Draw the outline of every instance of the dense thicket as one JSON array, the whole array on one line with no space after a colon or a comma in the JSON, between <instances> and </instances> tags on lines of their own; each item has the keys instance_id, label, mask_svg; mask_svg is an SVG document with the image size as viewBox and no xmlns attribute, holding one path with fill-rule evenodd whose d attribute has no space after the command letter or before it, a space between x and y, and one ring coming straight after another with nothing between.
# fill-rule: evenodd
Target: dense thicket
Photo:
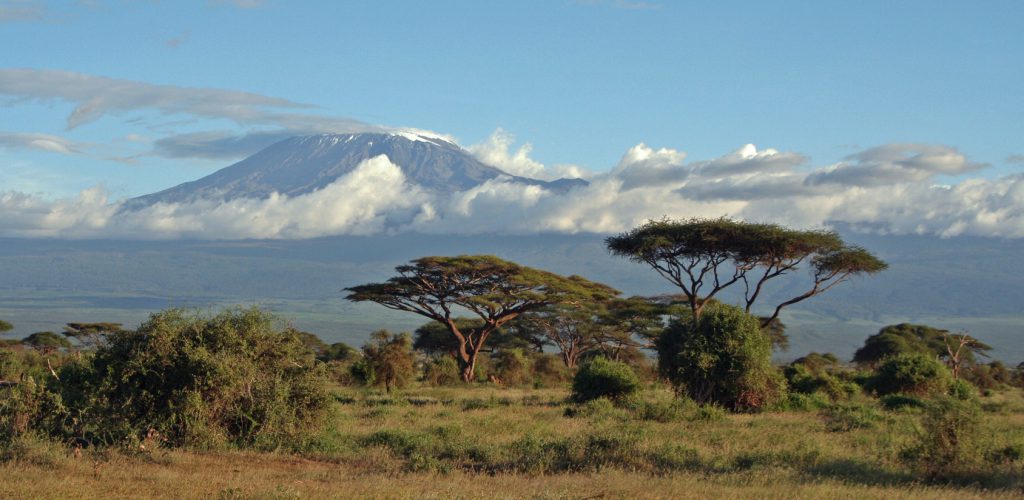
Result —
<instances>
[{"instance_id":1,"label":"dense thicket","mask_svg":"<svg viewBox=\"0 0 1024 500\"><path fill-rule=\"evenodd\" d=\"M57 386L75 424L74 433L86 440L113 443L156 432L171 445L215 446L228 443L243 445L274 446L296 435L316 429L327 415L328 401L323 368L295 331L275 329L272 317L258 309L230 310L209 318L174 309L154 314L135 331L114 331L94 354L62 368Z\"/></svg>"}]
</instances>

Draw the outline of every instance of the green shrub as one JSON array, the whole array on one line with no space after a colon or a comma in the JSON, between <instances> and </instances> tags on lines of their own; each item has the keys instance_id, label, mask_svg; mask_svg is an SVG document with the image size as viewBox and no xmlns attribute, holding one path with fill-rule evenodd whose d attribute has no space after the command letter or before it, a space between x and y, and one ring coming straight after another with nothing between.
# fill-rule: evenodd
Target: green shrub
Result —
<instances>
[{"instance_id":1,"label":"green shrub","mask_svg":"<svg viewBox=\"0 0 1024 500\"><path fill-rule=\"evenodd\" d=\"M706 304L700 318L695 324L688 320L674 322L658 339L659 367L663 375L699 404L714 403L735 411L749 411L768 406L784 397L785 382L779 372L771 363L771 341L761 330L759 320L736 307L714 302Z\"/></svg>"},{"instance_id":2,"label":"green shrub","mask_svg":"<svg viewBox=\"0 0 1024 500\"><path fill-rule=\"evenodd\" d=\"M722 407L712 404L698 405L689 417L688 419L692 421L705 422L716 422L724 420L728 414Z\"/></svg>"},{"instance_id":3,"label":"green shrub","mask_svg":"<svg viewBox=\"0 0 1024 500\"><path fill-rule=\"evenodd\" d=\"M519 386L524 385L533 381L532 370L532 362L524 353L522 349L518 348L506 348L499 351L492 356L494 364L494 372L503 385L510 386Z\"/></svg>"},{"instance_id":4,"label":"green shrub","mask_svg":"<svg viewBox=\"0 0 1024 500\"><path fill-rule=\"evenodd\" d=\"M810 411L817 410L830 406L830 401L828 397L819 392L809 394L798 392L790 392L787 396L785 400L781 401L773 408L782 411Z\"/></svg>"},{"instance_id":5,"label":"green shrub","mask_svg":"<svg viewBox=\"0 0 1024 500\"><path fill-rule=\"evenodd\" d=\"M533 365L534 388L562 387L572 379L573 373L557 355L538 353L532 357Z\"/></svg>"},{"instance_id":6,"label":"green shrub","mask_svg":"<svg viewBox=\"0 0 1024 500\"><path fill-rule=\"evenodd\" d=\"M664 423L682 420L687 409L686 400L677 398L672 399L640 400L631 404L631 409L638 419L660 422Z\"/></svg>"},{"instance_id":7,"label":"green shrub","mask_svg":"<svg viewBox=\"0 0 1024 500\"><path fill-rule=\"evenodd\" d=\"M60 395L35 382L33 378L28 377L25 381L15 386L0 388L0 448L17 445L24 436L55 437L59 438L70 432L66 425L70 415Z\"/></svg>"},{"instance_id":8,"label":"green shrub","mask_svg":"<svg viewBox=\"0 0 1024 500\"><path fill-rule=\"evenodd\" d=\"M859 404L836 404L823 409L820 413L824 419L826 430L833 432L845 432L857 429L871 429L876 427L878 423L882 421L882 417L874 408Z\"/></svg>"},{"instance_id":9,"label":"green shrub","mask_svg":"<svg viewBox=\"0 0 1024 500\"><path fill-rule=\"evenodd\" d=\"M458 365L455 359L449 355L442 355L431 358L427 363L424 370L424 382L432 386L439 386L458 385L462 383L462 380Z\"/></svg>"},{"instance_id":10,"label":"green shrub","mask_svg":"<svg viewBox=\"0 0 1024 500\"><path fill-rule=\"evenodd\" d=\"M970 400L976 400L979 394L976 388L970 383L963 379L955 379L949 384L948 392L950 396L956 399L965 401Z\"/></svg>"},{"instance_id":11,"label":"green shrub","mask_svg":"<svg viewBox=\"0 0 1024 500\"><path fill-rule=\"evenodd\" d=\"M953 379L947 367L933 356L928 354L911 354L901 354L885 359L877 369L870 386L874 391L881 395L900 393L916 395L946 394Z\"/></svg>"},{"instance_id":12,"label":"green shrub","mask_svg":"<svg viewBox=\"0 0 1024 500\"><path fill-rule=\"evenodd\" d=\"M981 410L976 401L965 401L943 396L928 404L921 420L921 430L916 444L903 452L902 457L907 461L922 468L929 477L940 478L956 472L958 466L969 465L978 459L978 445L977 440L981 419Z\"/></svg>"},{"instance_id":13,"label":"green shrub","mask_svg":"<svg viewBox=\"0 0 1024 500\"><path fill-rule=\"evenodd\" d=\"M573 380L572 399L577 402L583 402L605 397L615 401L621 401L637 392L640 387L640 380L630 367L624 363L609 360L602 357L596 357L584 363L580 368Z\"/></svg>"},{"instance_id":14,"label":"green shrub","mask_svg":"<svg viewBox=\"0 0 1024 500\"><path fill-rule=\"evenodd\" d=\"M326 416L329 404L324 367L296 334L273 329L273 317L254 308L226 311L210 318L173 309L154 314L136 330L113 332L89 360L65 366L61 373L63 397L79 425L75 432L93 442L120 443L158 431L169 445L217 446L226 443L247 446L280 446L296 435L316 431Z\"/></svg>"}]
</instances>

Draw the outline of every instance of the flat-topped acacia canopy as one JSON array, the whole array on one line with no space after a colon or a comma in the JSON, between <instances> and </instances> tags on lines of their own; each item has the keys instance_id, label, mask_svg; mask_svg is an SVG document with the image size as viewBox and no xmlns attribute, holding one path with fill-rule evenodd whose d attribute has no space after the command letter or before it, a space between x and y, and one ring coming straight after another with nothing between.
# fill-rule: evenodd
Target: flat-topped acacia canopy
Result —
<instances>
[{"instance_id":1,"label":"flat-topped acacia canopy","mask_svg":"<svg viewBox=\"0 0 1024 500\"><path fill-rule=\"evenodd\" d=\"M801 264L810 264L812 284L806 291L778 304L771 316L762 317L762 326L769 324L776 319L783 308L824 292L855 275L878 273L888 265L863 248L846 244L836 232L821 230L799 230L768 223L750 223L723 217L714 219L653 220L632 230L606 239L606 245L612 254L645 263L681 289L690 306L694 319L699 318L704 303L729 286L743 282L745 309L749 314L768 280L796 271Z\"/></svg>"},{"instance_id":2,"label":"flat-topped acacia canopy","mask_svg":"<svg viewBox=\"0 0 1024 500\"><path fill-rule=\"evenodd\" d=\"M488 336L497 328L525 312L554 304L571 304L588 302L619 294L614 289L578 276L564 277L554 273L524 266L489 255L464 255L452 257L440 256L423 257L396 267L397 275L382 283L373 283L347 288L350 293L346 298L354 302L371 301L392 309L412 312L442 323L457 340L459 348L456 354L465 381L473 379L477 357ZM469 311L483 322L480 326L467 330L460 328L454 315L459 310Z\"/></svg>"}]
</instances>

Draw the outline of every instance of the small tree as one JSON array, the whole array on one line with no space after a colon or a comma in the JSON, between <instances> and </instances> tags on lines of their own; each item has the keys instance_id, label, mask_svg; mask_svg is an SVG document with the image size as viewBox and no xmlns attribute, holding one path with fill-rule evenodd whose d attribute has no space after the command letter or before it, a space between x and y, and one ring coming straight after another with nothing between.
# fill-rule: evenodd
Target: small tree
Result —
<instances>
[{"instance_id":1,"label":"small tree","mask_svg":"<svg viewBox=\"0 0 1024 500\"><path fill-rule=\"evenodd\" d=\"M598 299L606 293L607 288L579 277L563 277L552 273L523 266L491 256L460 256L456 257L423 257L396 268L398 275L383 283L375 283L346 288L351 292L346 299L357 302L366 301L375 302L392 309L415 313L441 323L457 341L456 357L465 382L474 380L475 367L490 335L500 327L523 313L558 303L581 303ZM482 320L479 327L464 329L458 325L456 319L458 311L466 311Z\"/></svg>"},{"instance_id":2,"label":"small tree","mask_svg":"<svg viewBox=\"0 0 1024 500\"><path fill-rule=\"evenodd\" d=\"M988 356L984 353L992 348L967 334L952 334L948 331L924 325L901 323L901 324L885 326L877 333L867 338L863 346L855 352L853 360L857 363L870 366L874 366L886 358L901 354L927 354L944 359L949 363L953 363L951 356L956 355L958 365L964 364L973 365L977 360L976 356ZM951 344L954 348L950 351Z\"/></svg>"},{"instance_id":3,"label":"small tree","mask_svg":"<svg viewBox=\"0 0 1024 500\"><path fill-rule=\"evenodd\" d=\"M21 341L24 344L34 348L40 351L47 352L53 351L57 349L69 349L72 345L67 339L53 332L37 332L30 335Z\"/></svg>"},{"instance_id":4,"label":"small tree","mask_svg":"<svg viewBox=\"0 0 1024 500\"><path fill-rule=\"evenodd\" d=\"M63 334L68 337L76 340L88 348L96 348L103 344L105 340L109 335L125 331L120 323L99 322L97 323L70 323L66 324Z\"/></svg>"},{"instance_id":5,"label":"small tree","mask_svg":"<svg viewBox=\"0 0 1024 500\"><path fill-rule=\"evenodd\" d=\"M391 392L392 388L404 388L415 376L414 366L415 358L412 348L411 336L407 333L392 334L386 330L380 330L371 334L371 340L363 348L364 358L369 362L374 374L373 380L385 386L387 392Z\"/></svg>"},{"instance_id":6,"label":"small tree","mask_svg":"<svg viewBox=\"0 0 1024 500\"><path fill-rule=\"evenodd\" d=\"M888 266L863 248L846 245L835 231L796 231L773 224L755 224L725 218L715 219L669 220L651 221L628 232L605 239L612 254L647 264L681 290L690 308L693 322L699 320L705 304L723 290L738 283L743 283L745 312L750 313L768 281L795 272L802 264L809 264L811 269L811 283L804 291L776 305L772 314L761 319L761 326L768 325L778 317L782 309L824 292L856 275L877 273Z\"/></svg>"},{"instance_id":7,"label":"small tree","mask_svg":"<svg viewBox=\"0 0 1024 500\"><path fill-rule=\"evenodd\" d=\"M13 329L14 328L12 324L6 321L2 320L0 320L0 333L5 333Z\"/></svg>"}]
</instances>

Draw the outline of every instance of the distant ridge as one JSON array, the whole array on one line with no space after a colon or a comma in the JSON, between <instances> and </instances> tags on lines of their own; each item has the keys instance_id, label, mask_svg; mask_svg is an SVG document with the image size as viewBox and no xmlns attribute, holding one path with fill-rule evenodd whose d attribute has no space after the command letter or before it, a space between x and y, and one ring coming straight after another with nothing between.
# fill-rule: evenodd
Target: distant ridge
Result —
<instances>
[{"instance_id":1,"label":"distant ridge","mask_svg":"<svg viewBox=\"0 0 1024 500\"><path fill-rule=\"evenodd\" d=\"M408 182L435 192L462 191L479 185L489 180L504 176L513 182L540 186L560 193L588 183L582 179L564 179L545 181L511 175L495 167L482 163L461 147L440 136L418 132L391 132L386 133L330 134L293 137L276 143L234 164L205 177L155 193L134 198L125 203L122 209L133 210L159 203L184 203L201 199L264 198L275 192L290 196L302 195L323 188L354 169L365 160L384 154L402 170Z\"/></svg>"}]
</instances>

